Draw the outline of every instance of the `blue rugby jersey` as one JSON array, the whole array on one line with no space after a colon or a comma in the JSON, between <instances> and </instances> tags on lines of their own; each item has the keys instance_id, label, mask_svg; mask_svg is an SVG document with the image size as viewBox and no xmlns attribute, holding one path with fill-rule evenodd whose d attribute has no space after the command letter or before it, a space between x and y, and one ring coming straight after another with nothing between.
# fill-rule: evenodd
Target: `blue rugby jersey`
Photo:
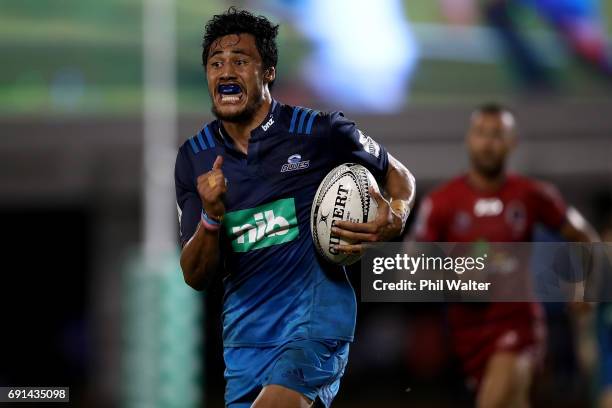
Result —
<instances>
[{"instance_id":1,"label":"blue rugby jersey","mask_svg":"<svg viewBox=\"0 0 612 408\"><path fill-rule=\"evenodd\" d=\"M210 171L217 154L225 157L222 170L229 184L225 200L226 210L221 235L222 258L226 274L223 281L224 291L222 319L224 347L277 345L294 339L324 339L353 340L356 315L356 298L343 268L329 264L318 256L312 241L309 222L311 205L320 182L333 167L346 162L360 163L369 169L382 186L387 171L388 159L386 149L363 133L340 112L324 113L306 108L289 106L274 101L263 123L251 132L247 156L238 151L218 120L209 123L180 147L175 165L175 179L181 243L185 244L193 234L200 219L201 203L196 186L197 176Z\"/></svg>"}]
</instances>

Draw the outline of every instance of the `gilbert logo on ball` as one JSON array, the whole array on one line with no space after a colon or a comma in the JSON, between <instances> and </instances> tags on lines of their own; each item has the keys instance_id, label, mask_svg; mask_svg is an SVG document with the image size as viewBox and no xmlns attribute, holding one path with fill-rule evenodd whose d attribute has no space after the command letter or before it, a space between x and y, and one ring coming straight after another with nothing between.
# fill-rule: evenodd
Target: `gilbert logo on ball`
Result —
<instances>
[{"instance_id":1,"label":"gilbert logo on ball","mask_svg":"<svg viewBox=\"0 0 612 408\"><path fill-rule=\"evenodd\" d=\"M311 210L311 230L314 244L320 255L330 262L341 265L349 265L359 260L361 254L346 254L338 252L333 246L340 244L350 244L354 242L342 238L332 233L331 229L335 222L340 220L360 223L373 221L377 214L377 203L369 194L369 187L373 186L376 190L380 190L372 174L363 166L351 163L345 163L331 170L321 183L315 195Z\"/></svg>"}]
</instances>

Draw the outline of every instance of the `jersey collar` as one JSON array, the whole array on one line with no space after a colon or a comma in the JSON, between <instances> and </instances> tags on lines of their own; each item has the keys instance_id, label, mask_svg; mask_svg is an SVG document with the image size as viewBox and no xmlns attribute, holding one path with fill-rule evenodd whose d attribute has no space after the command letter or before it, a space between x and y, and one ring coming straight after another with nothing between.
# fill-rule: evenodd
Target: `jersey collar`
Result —
<instances>
[{"instance_id":1,"label":"jersey collar","mask_svg":"<svg viewBox=\"0 0 612 408\"><path fill-rule=\"evenodd\" d=\"M260 125L251 131L251 137L249 142L256 141L273 134L275 125L278 125L279 120L280 106L281 104L274 99L273 99L268 113ZM224 129L221 121L217 119L218 134L225 146L233 150L236 150L235 145L232 139L228 134L228 132Z\"/></svg>"},{"instance_id":2,"label":"jersey collar","mask_svg":"<svg viewBox=\"0 0 612 408\"><path fill-rule=\"evenodd\" d=\"M268 113L265 118L260 125L251 131L251 140L255 141L265 137L270 134L274 133L274 128L278 126L278 111L281 111L278 108L280 104L276 100L272 99L272 102Z\"/></svg>"}]
</instances>

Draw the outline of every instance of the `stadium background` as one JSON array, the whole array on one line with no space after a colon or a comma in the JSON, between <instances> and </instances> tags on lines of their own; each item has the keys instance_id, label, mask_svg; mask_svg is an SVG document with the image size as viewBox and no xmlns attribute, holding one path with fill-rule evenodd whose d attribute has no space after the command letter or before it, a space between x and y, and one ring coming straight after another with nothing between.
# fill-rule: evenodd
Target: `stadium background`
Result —
<instances>
[{"instance_id":1,"label":"stadium background","mask_svg":"<svg viewBox=\"0 0 612 408\"><path fill-rule=\"evenodd\" d=\"M3 279L0 291L3 328L0 340L0 385L70 385L73 406L91 407L128 406L222 406L223 386L220 335L220 287L205 296L189 290L182 282L174 249L147 250L145 245L164 233L165 242L176 242L174 206L154 206L173 200L169 146L175 147L212 117L200 59L200 44L204 21L231 5L225 1L109 0L4 1L0 5L0 216L2 228ZM352 2L353 12L341 19L342 1L336 3L337 31L324 34L315 11L325 10L319 1L261 1L231 2L261 12L280 22L280 61L274 95L283 102L343 110L411 169L417 178L419 195L466 167L463 138L470 109L477 103L493 100L507 102L518 112L520 145L512 161L512 169L557 183L565 198L601 229L610 217L612 182L611 79L573 56L544 15L527 0L516 1L515 26L546 70L538 82L520 75L483 11L466 0ZM470 400L445 344L442 312L439 306L408 304L360 304L357 337L336 407L469 406ZM577 357L572 322L562 305L551 305L549 355L534 396L541 406L583 407L594 399L596 375L582 366ZM153 60L169 61L171 82L162 84L161 98L145 102L165 72L149 74L144 63L153 48ZM570 1L600 10L593 16L603 22L607 47L611 50L612 1ZM316 86L351 66L366 67L350 73L354 83L335 88ZM167 126L167 144L157 150L153 136ZM339 59L333 50L359 50ZM593 343L581 349L593 362ZM382 33L371 44L361 42L374 32ZM161 182L147 186L148 176Z\"/></svg>"}]
</instances>

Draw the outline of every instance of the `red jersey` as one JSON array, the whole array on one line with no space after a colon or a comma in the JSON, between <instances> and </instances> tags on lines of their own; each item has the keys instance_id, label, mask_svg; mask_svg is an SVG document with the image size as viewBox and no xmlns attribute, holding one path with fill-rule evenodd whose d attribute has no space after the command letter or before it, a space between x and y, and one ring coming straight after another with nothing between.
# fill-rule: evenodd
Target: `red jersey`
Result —
<instances>
[{"instance_id":1,"label":"red jersey","mask_svg":"<svg viewBox=\"0 0 612 408\"><path fill-rule=\"evenodd\" d=\"M552 229L559 229L565 220L566 205L555 187L550 184L540 182L516 175L508 175L499 190L494 192L483 192L470 185L466 174L456 178L431 193L424 201L419 212L416 228L416 238L420 241L443 242L470 242L481 240L492 242L524 242L531 241L535 223L541 223Z\"/></svg>"},{"instance_id":2,"label":"red jersey","mask_svg":"<svg viewBox=\"0 0 612 408\"><path fill-rule=\"evenodd\" d=\"M552 229L558 230L565 221L566 205L554 186L516 175L508 175L500 188L493 192L483 192L470 184L466 174L452 180L434 191L423 201L415 228L416 239L420 241L443 242L471 242L481 240L492 242L523 242L532 240L535 224L541 223ZM535 349L542 343L544 327L540 305L531 303L484 303L480 304L452 304L449 310L449 321L456 351L463 362L465 371L474 378L480 378L487 360L496 350L504 349L517 351Z\"/></svg>"}]
</instances>

